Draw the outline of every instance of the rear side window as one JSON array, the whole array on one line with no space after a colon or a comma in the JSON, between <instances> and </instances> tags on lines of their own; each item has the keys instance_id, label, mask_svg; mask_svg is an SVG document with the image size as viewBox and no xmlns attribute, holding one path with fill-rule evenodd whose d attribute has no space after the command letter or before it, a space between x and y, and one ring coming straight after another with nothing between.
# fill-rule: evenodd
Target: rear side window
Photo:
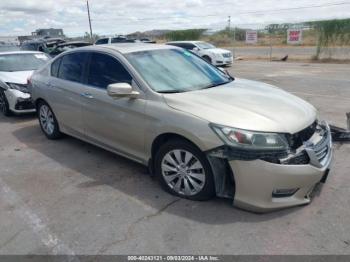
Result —
<instances>
[{"instance_id":1,"label":"rear side window","mask_svg":"<svg viewBox=\"0 0 350 262\"><path fill-rule=\"evenodd\" d=\"M59 78L71 81L77 82L81 82L84 66L87 60L87 53L82 52L80 53L74 53L63 56L59 68L58 76Z\"/></svg>"},{"instance_id":2,"label":"rear side window","mask_svg":"<svg viewBox=\"0 0 350 262\"><path fill-rule=\"evenodd\" d=\"M105 38L97 40L95 44L97 45L102 44L108 44L108 38Z\"/></svg>"},{"instance_id":3,"label":"rear side window","mask_svg":"<svg viewBox=\"0 0 350 262\"><path fill-rule=\"evenodd\" d=\"M194 45L190 43L185 43L187 44L184 44L183 48L188 49L186 50L191 50L196 47L194 46L196 45Z\"/></svg>"},{"instance_id":4,"label":"rear side window","mask_svg":"<svg viewBox=\"0 0 350 262\"><path fill-rule=\"evenodd\" d=\"M111 43L122 43L126 42L126 39L122 38L112 38L111 41Z\"/></svg>"},{"instance_id":5,"label":"rear side window","mask_svg":"<svg viewBox=\"0 0 350 262\"><path fill-rule=\"evenodd\" d=\"M131 84L132 77L120 62L114 58L108 55L97 53L93 53L91 56L87 80L88 84L97 87L106 89L109 84L116 83L127 83Z\"/></svg>"},{"instance_id":6,"label":"rear side window","mask_svg":"<svg viewBox=\"0 0 350 262\"><path fill-rule=\"evenodd\" d=\"M171 45L183 48L188 50L192 50L195 46L193 44L189 43L170 43L170 45Z\"/></svg>"},{"instance_id":7,"label":"rear side window","mask_svg":"<svg viewBox=\"0 0 350 262\"><path fill-rule=\"evenodd\" d=\"M183 44L179 43L170 43L167 45L177 46L178 47L182 47L183 49Z\"/></svg>"},{"instance_id":8,"label":"rear side window","mask_svg":"<svg viewBox=\"0 0 350 262\"><path fill-rule=\"evenodd\" d=\"M58 59L51 64L51 76L56 77L58 77L59 69L60 64L62 59L60 58Z\"/></svg>"}]
</instances>

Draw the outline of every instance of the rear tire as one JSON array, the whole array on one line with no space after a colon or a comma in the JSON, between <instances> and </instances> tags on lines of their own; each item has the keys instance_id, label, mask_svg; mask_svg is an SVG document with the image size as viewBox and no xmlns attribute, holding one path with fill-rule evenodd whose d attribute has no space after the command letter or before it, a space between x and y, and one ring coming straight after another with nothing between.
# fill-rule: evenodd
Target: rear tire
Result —
<instances>
[{"instance_id":1,"label":"rear tire","mask_svg":"<svg viewBox=\"0 0 350 262\"><path fill-rule=\"evenodd\" d=\"M46 102L42 101L40 101L37 108L38 117L41 129L48 139L54 140L62 137L62 133L60 132L58 122L52 110L49 105Z\"/></svg>"},{"instance_id":2,"label":"rear tire","mask_svg":"<svg viewBox=\"0 0 350 262\"><path fill-rule=\"evenodd\" d=\"M208 200L215 196L215 186L211 167L204 153L186 140L176 139L167 142L160 147L155 157L155 173L160 183L165 190L174 195L191 200Z\"/></svg>"},{"instance_id":3,"label":"rear tire","mask_svg":"<svg viewBox=\"0 0 350 262\"><path fill-rule=\"evenodd\" d=\"M12 113L10 109L9 108L9 104L5 94L4 90L0 89L0 110L3 115L7 117L12 115Z\"/></svg>"}]
</instances>

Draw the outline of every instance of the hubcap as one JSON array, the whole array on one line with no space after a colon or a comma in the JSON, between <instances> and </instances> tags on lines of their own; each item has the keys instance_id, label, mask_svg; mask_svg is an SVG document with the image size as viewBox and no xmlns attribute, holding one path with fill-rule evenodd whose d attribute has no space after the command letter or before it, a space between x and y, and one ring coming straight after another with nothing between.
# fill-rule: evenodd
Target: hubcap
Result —
<instances>
[{"instance_id":1,"label":"hubcap","mask_svg":"<svg viewBox=\"0 0 350 262\"><path fill-rule=\"evenodd\" d=\"M198 193L203 189L205 182L205 174L203 166L201 162L191 153L185 150L172 150L165 155L162 161L161 166L162 170L162 174L168 186L178 193L183 195L190 196L194 195Z\"/></svg>"},{"instance_id":2,"label":"hubcap","mask_svg":"<svg viewBox=\"0 0 350 262\"><path fill-rule=\"evenodd\" d=\"M40 120L41 125L46 133L49 135L51 135L54 131L54 120L53 115L51 111L47 105L42 105L40 108L39 114Z\"/></svg>"},{"instance_id":3,"label":"hubcap","mask_svg":"<svg viewBox=\"0 0 350 262\"><path fill-rule=\"evenodd\" d=\"M1 112L5 112L6 108L5 100L3 92L0 92L0 108Z\"/></svg>"}]
</instances>

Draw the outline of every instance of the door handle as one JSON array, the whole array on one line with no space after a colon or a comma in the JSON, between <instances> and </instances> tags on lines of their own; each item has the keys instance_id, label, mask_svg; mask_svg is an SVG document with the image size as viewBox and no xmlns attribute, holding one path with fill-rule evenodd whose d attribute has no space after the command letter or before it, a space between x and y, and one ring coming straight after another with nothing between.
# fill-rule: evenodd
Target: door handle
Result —
<instances>
[{"instance_id":1,"label":"door handle","mask_svg":"<svg viewBox=\"0 0 350 262\"><path fill-rule=\"evenodd\" d=\"M81 96L85 98L91 99L95 98L89 93L81 93Z\"/></svg>"}]
</instances>

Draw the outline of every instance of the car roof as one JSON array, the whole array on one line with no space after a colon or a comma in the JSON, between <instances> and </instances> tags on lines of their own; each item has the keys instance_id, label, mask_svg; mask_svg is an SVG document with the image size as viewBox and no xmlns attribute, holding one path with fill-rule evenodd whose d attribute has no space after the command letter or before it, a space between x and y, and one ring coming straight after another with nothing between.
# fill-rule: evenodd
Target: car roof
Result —
<instances>
[{"instance_id":1,"label":"car roof","mask_svg":"<svg viewBox=\"0 0 350 262\"><path fill-rule=\"evenodd\" d=\"M167 42L166 44L177 43L189 43L196 44L194 43L205 42L203 41L169 41L171 42Z\"/></svg>"},{"instance_id":2,"label":"car roof","mask_svg":"<svg viewBox=\"0 0 350 262\"><path fill-rule=\"evenodd\" d=\"M144 51L156 50L167 49L176 49L177 47L170 46L166 45L157 44L141 43L119 43L115 44L110 44L96 45L84 47L82 47L78 49L74 49L75 51L82 50L91 50L89 51L96 50L107 49L116 51L121 53L124 54L135 52Z\"/></svg>"},{"instance_id":3,"label":"car roof","mask_svg":"<svg viewBox=\"0 0 350 262\"><path fill-rule=\"evenodd\" d=\"M0 52L0 55L4 55L17 54L43 54L43 52L35 51L8 51L4 52Z\"/></svg>"}]
</instances>

